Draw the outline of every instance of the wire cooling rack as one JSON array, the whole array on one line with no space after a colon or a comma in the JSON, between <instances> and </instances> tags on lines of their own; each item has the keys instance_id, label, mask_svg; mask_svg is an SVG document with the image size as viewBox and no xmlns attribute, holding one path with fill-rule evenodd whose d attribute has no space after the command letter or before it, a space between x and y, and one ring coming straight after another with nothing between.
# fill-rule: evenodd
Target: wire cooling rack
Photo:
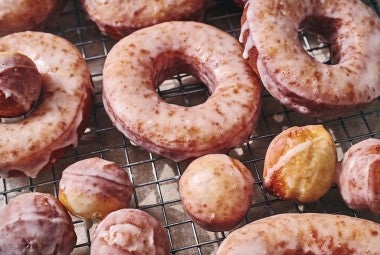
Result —
<instances>
[{"instance_id":1,"label":"wire cooling rack","mask_svg":"<svg viewBox=\"0 0 380 255\"><path fill-rule=\"evenodd\" d=\"M61 36L76 45L89 65L96 93L96 102L89 125L77 148L56 163L52 168L40 173L37 178L22 178L0 179L0 210L13 198L21 193L36 191L57 195L58 186L62 171L69 165L79 160L96 156L116 162L129 173L135 188L134 195L130 206L147 211L164 225L169 236L172 254L213 254L228 232L208 232L198 227L187 217L182 208L178 192L178 180L190 161L185 161L177 163L146 151L133 145L113 126L105 112L101 101L102 78L102 70L106 55L116 42L100 34L93 24L87 20L78 1L70 0L58 21L57 25L51 32ZM264 91L262 98L262 108L261 117L255 131L247 142L229 151L229 155L242 161L251 171L255 179L255 193L251 208L244 220L239 226L264 217L285 212L316 212L349 215L380 222L380 216L365 212L353 211L345 205L335 186L316 203L304 205L282 201L266 193L262 186L262 171L265 152L272 139L283 130L294 125L323 124L334 137L340 160L345 151L353 144L371 137L380 138L380 99L375 100L366 108L343 118L323 120L323 121L302 115L286 108ZM180 74L167 80L158 88L158 92L166 102L189 106L205 102L209 94L207 88L192 77L185 74ZM241 10L234 5L232 0L217 0L215 4L208 12L205 22L226 31L238 38L240 31ZM300 32L299 36L307 51L321 61L329 63L328 44L316 40L305 32ZM88 230L83 221L73 218L75 229L78 236L77 244L72 254L79 255L89 254L89 248L91 244L91 237L94 227ZM372 0L366 2L380 15L379 2Z\"/></svg>"}]
</instances>

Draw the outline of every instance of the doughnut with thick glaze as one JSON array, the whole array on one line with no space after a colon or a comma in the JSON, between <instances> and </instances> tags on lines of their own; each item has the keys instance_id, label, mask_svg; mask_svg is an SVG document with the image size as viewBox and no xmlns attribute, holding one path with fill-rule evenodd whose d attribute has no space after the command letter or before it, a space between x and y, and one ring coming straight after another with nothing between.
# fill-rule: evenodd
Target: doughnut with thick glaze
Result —
<instances>
[{"instance_id":1,"label":"doughnut with thick glaze","mask_svg":"<svg viewBox=\"0 0 380 255\"><path fill-rule=\"evenodd\" d=\"M63 9L66 4L67 0L14 0L12 1L0 1L0 36L8 34L30 30L39 30L43 29L48 26L57 18L59 14Z\"/></svg>"},{"instance_id":2,"label":"doughnut with thick glaze","mask_svg":"<svg viewBox=\"0 0 380 255\"><path fill-rule=\"evenodd\" d=\"M111 50L107 57L103 74L103 100L106 111L116 127L133 142L150 151L178 161L211 153L224 152L228 149L238 145L248 138L257 122L260 106L261 85L257 77L241 56L243 49L236 39L224 32L214 27L202 23L192 22L173 21L160 24L137 31L119 41ZM155 90L166 78L179 73L187 73L193 75L206 84L212 94L205 103L191 107L187 107L166 103Z\"/></svg>"},{"instance_id":3,"label":"doughnut with thick glaze","mask_svg":"<svg viewBox=\"0 0 380 255\"><path fill-rule=\"evenodd\" d=\"M53 163L71 148L77 145L79 136L84 132L89 117L93 99L93 89L89 70L85 61L78 50L69 42L55 35L39 32L20 32L0 38L0 52L18 52L30 58L35 64L42 77L41 95L35 109L24 119L10 123L0 123L0 177L5 178L23 174L35 178L39 171L47 165Z\"/></svg>"},{"instance_id":4,"label":"doughnut with thick glaze","mask_svg":"<svg viewBox=\"0 0 380 255\"><path fill-rule=\"evenodd\" d=\"M170 252L168 236L163 226L153 217L144 211L137 209L122 209L111 213L98 224L93 235L91 247L91 255L113 254L118 255L142 254L151 255L168 255Z\"/></svg>"},{"instance_id":5,"label":"doughnut with thick glaze","mask_svg":"<svg viewBox=\"0 0 380 255\"><path fill-rule=\"evenodd\" d=\"M348 149L339 165L337 176L337 183L341 195L348 206L353 209L368 210L372 211L374 213L380 213L380 139L371 138L360 142L354 145Z\"/></svg>"},{"instance_id":6,"label":"doughnut with thick glaze","mask_svg":"<svg viewBox=\"0 0 380 255\"><path fill-rule=\"evenodd\" d=\"M128 173L114 163L97 157L81 160L69 166L63 171L59 186L59 199L72 215L81 218L89 220L96 219L102 219L109 213L123 208L127 208L131 199L133 190L133 186L130 181Z\"/></svg>"},{"instance_id":7,"label":"doughnut with thick glaze","mask_svg":"<svg viewBox=\"0 0 380 255\"><path fill-rule=\"evenodd\" d=\"M213 0L158 0L152 1L142 0L138 1L124 0L110 0L106 1L100 0L81 0L84 9L87 14L88 18L92 20L103 33L115 39L120 39L129 34L139 29L167 21L186 20L201 20L203 17L206 9L212 4Z\"/></svg>"},{"instance_id":8,"label":"doughnut with thick glaze","mask_svg":"<svg viewBox=\"0 0 380 255\"><path fill-rule=\"evenodd\" d=\"M209 231L227 231L232 229L242 220L249 210L254 193L254 180L249 170L240 161L223 154L209 154L196 159L187 167L179 182L179 191L183 207L185 211L196 224Z\"/></svg>"},{"instance_id":9,"label":"doughnut with thick glaze","mask_svg":"<svg viewBox=\"0 0 380 255\"><path fill-rule=\"evenodd\" d=\"M315 255L332 254L357 254L376 255L380 254L380 246L379 242L380 234L380 224L367 220L341 215L333 215L312 213L298 214L287 214L283 214L272 216L255 221L229 234L218 249L216 255L239 255L262 254L272 254L276 255L285 254L311 254Z\"/></svg>"},{"instance_id":10,"label":"doughnut with thick glaze","mask_svg":"<svg viewBox=\"0 0 380 255\"><path fill-rule=\"evenodd\" d=\"M54 197L49 194L34 192L22 194L12 199L8 205L0 212L0 254L14 255L25 254L46 254L69 255L74 248L77 239L72 221L64 206Z\"/></svg>"},{"instance_id":11,"label":"doughnut with thick glaze","mask_svg":"<svg viewBox=\"0 0 380 255\"><path fill-rule=\"evenodd\" d=\"M380 24L380 20L371 9L359 0L335 1L336 0L300 1L285 0L281 1L251 0L246 4L242 19L241 39L245 46L244 57L248 57L253 69L259 74L266 89L283 104L302 113L318 117L332 117L342 115L355 110L364 106L380 95ZM331 43L332 64L328 65L318 61L307 53L298 38L298 32L301 29L322 35Z\"/></svg>"}]
</instances>

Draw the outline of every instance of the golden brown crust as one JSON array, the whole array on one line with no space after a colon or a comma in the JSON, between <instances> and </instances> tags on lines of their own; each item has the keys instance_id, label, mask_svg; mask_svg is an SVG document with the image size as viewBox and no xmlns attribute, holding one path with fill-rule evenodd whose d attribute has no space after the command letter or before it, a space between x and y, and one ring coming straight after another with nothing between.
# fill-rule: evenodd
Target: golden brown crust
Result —
<instances>
[{"instance_id":1,"label":"golden brown crust","mask_svg":"<svg viewBox=\"0 0 380 255\"><path fill-rule=\"evenodd\" d=\"M334 181L336 168L337 158L335 146L331 136L321 125L311 125L302 127L293 127L284 131L274 138L269 147L266 154L264 166L264 187L271 193L282 199L295 201L305 203L317 201L320 197L328 191Z\"/></svg>"}]
</instances>

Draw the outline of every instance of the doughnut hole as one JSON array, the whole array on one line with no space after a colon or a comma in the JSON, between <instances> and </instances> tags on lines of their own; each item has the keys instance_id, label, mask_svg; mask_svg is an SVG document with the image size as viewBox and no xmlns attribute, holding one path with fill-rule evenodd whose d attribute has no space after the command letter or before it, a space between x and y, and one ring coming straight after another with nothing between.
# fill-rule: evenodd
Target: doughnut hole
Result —
<instances>
[{"instance_id":1,"label":"doughnut hole","mask_svg":"<svg viewBox=\"0 0 380 255\"><path fill-rule=\"evenodd\" d=\"M168 53L161 54L154 60L154 64L158 71L157 72L154 81L159 95L166 103L189 107L201 104L207 101L210 94L210 91L207 84L211 84L212 81L205 72L201 74L197 74L201 68L199 68L200 63L198 63L195 59L172 52L166 52ZM200 75L203 78L199 78Z\"/></svg>"},{"instance_id":2,"label":"doughnut hole","mask_svg":"<svg viewBox=\"0 0 380 255\"><path fill-rule=\"evenodd\" d=\"M339 51L339 47L337 47L336 41L337 30L339 29L341 21L338 19L320 16L309 16L301 22L298 35L302 45L309 55L313 57L320 62L333 65L339 63L340 58Z\"/></svg>"},{"instance_id":3,"label":"doughnut hole","mask_svg":"<svg viewBox=\"0 0 380 255\"><path fill-rule=\"evenodd\" d=\"M249 170L239 161L223 154L210 154L196 159L186 169L179 182L179 191L183 207L188 216L199 226L209 231L227 231L232 229L241 221L248 211L254 194L254 180Z\"/></svg>"},{"instance_id":4,"label":"doughnut hole","mask_svg":"<svg viewBox=\"0 0 380 255\"><path fill-rule=\"evenodd\" d=\"M14 52L0 52L0 118L13 118L18 117L30 111L33 105L37 100L41 92L42 82L42 77L33 61L28 57L22 54Z\"/></svg>"}]
</instances>

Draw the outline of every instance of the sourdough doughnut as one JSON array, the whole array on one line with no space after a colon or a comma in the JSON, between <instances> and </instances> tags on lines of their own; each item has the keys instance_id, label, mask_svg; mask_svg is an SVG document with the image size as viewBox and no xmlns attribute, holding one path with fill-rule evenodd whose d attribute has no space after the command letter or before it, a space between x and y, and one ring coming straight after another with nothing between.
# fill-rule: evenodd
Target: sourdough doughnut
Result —
<instances>
[{"instance_id":1,"label":"sourdough doughnut","mask_svg":"<svg viewBox=\"0 0 380 255\"><path fill-rule=\"evenodd\" d=\"M240 161L223 154L209 154L196 159L187 167L179 182L179 191L183 207L185 211L194 222L201 227L209 231L224 231L231 230L242 220L249 210L254 193L254 180L250 172Z\"/></svg>"},{"instance_id":2,"label":"sourdough doughnut","mask_svg":"<svg viewBox=\"0 0 380 255\"><path fill-rule=\"evenodd\" d=\"M368 210L372 211L374 213L380 213L380 140L372 138L360 142L352 146L344 155L343 160L339 163L337 182L341 195L348 206L353 209Z\"/></svg>"},{"instance_id":3,"label":"sourdough doughnut","mask_svg":"<svg viewBox=\"0 0 380 255\"><path fill-rule=\"evenodd\" d=\"M90 73L85 61L77 49L69 42L57 36L40 32L20 32L0 38L0 52L17 52L26 56L33 61L42 77L41 95L35 109L24 119L10 123L0 123L0 177L5 178L23 174L34 178L43 167L56 161L68 150L77 145L78 138L83 132L90 114L93 96Z\"/></svg>"},{"instance_id":4,"label":"sourdough doughnut","mask_svg":"<svg viewBox=\"0 0 380 255\"><path fill-rule=\"evenodd\" d=\"M264 85L269 92L283 104L297 111L317 117L334 117L350 112L364 106L380 95L380 20L370 8L358 0L338 1L333 0L301 1L282 1L250 0L246 6L242 19L241 39L245 45L244 57L249 57L249 61L260 76ZM322 35L331 43L332 59L332 65L323 64L307 54L298 38L299 28Z\"/></svg>"},{"instance_id":5,"label":"sourdough doughnut","mask_svg":"<svg viewBox=\"0 0 380 255\"><path fill-rule=\"evenodd\" d=\"M67 0L14 0L12 1L0 1L0 36L17 32L25 31L30 30L40 30L51 24L55 20L66 4Z\"/></svg>"},{"instance_id":6,"label":"sourdough doughnut","mask_svg":"<svg viewBox=\"0 0 380 255\"><path fill-rule=\"evenodd\" d=\"M144 211L137 209L122 209L111 213L98 224L93 235L91 247L91 255L102 255L106 254L121 255L137 254L156 255L168 255L170 251L169 241L167 233L163 226L153 217Z\"/></svg>"},{"instance_id":7,"label":"sourdough doughnut","mask_svg":"<svg viewBox=\"0 0 380 255\"><path fill-rule=\"evenodd\" d=\"M282 132L273 139L268 148L265 158L263 176L263 186L271 193L284 200L289 200L301 203L306 203L315 202L329 190L334 182L336 174L337 162L337 153L333 139L327 130L321 125L309 125L300 127L292 127Z\"/></svg>"},{"instance_id":8,"label":"sourdough doughnut","mask_svg":"<svg viewBox=\"0 0 380 255\"><path fill-rule=\"evenodd\" d=\"M106 111L116 127L134 143L141 146L150 151L178 161L191 157L195 157L211 153L222 152L239 144L249 137L257 120L259 111L261 87L259 81L250 68L241 57L242 49L238 42L231 36L211 26L202 23L192 22L173 21L160 24L137 31L121 40L113 47L107 57L103 73L103 100ZM179 73L187 73L193 75L206 84L212 94L205 103L191 107L185 107L166 103L156 92L155 88L161 84L166 78Z\"/></svg>"},{"instance_id":9,"label":"sourdough doughnut","mask_svg":"<svg viewBox=\"0 0 380 255\"><path fill-rule=\"evenodd\" d=\"M131 199L133 190L133 186L130 181L128 173L113 162L96 157L82 160L75 163L69 166L63 171L59 186L59 199L72 215L81 218L89 220L96 219L102 219L111 212L123 208L127 208Z\"/></svg>"},{"instance_id":10,"label":"sourdough doughnut","mask_svg":"<svg viewBox=\"0 0 380 255\"><path fill-rule=\"evenodd\" d=\"M362 219L341 215L334 215L310 213L304 214L282 214L269 217L258 220L230 233L217 250L217 255L238 255L261 254L271 254L275 255L286 254L311 254L315 255L332 254L358 254L375 255L380 254L380 225L374 222Z\"/></svg>"},{"instance_id":11,"label":"sourdough doughnut","mask_svg":"<svg viewBox=\"0 0 380 255\"><path fill-rule=\"evenodd\" d=\"M89 19L92 20L103 33L115 39L120 39L133 32L142 28L167 21L184 20L200 20L203 18L205 10L210 6L213 1L211 0L178 0L174 1L170 0L157 0L153 1L145 0L138 1L122 0L110 0L106 1L100 0L80 0Z\"/></svg>"},{"instance_id":12,"label":"sourdough doughnut","mask_svg":"<svg viewBox=\"0 0 380 255\"><path fill-rule=\"evenodd\" d=\"M69 255L74 248L77 239L71 219L65 209L56 198L48 194L35 192L33 193L25 193L14 198L10 202L0 213L0 254L9 255L32 254L46 254Z\"/></svg>"}]
</instances>

